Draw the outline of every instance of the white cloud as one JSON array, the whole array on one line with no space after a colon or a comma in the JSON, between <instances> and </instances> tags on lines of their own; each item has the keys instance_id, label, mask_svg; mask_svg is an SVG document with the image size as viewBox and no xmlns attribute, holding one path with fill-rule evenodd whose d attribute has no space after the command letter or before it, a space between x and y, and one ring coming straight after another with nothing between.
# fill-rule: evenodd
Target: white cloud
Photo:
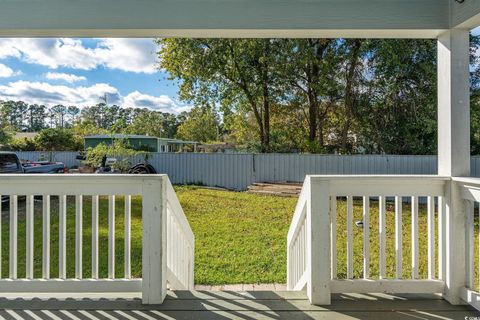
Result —
<instances>
[{"instance_id":1,"label":"white cloud","mask_svg":"<svg viewBox=\"0 0 480 320\"><path fill-rule=\"evenodd\" d=\"M100 97L107 93L110 103L116 103L120 102L120 95L117 89L107 84L100 83L87 87L83 86L71 87L60 85L54 85L43 82L31 82L22 80L20 81L12 82L7 85L0 85L0 100L21 100L30 103L42 104L50 106L57 104L72 105L82 106L96 104L100 102Z\"/></svg>"},{"instance_id":2,"label":"white cloud","mask_svg":"<svg viewBox=\"0 0 480 320\"><path fill-rule=\"evenodd\" d=\"M139 72L148 73L155 73L157 70L156 46L152 39L129 39L111 38L109 39L102 39L99 44L100 48L96 52L97 57L104 62L103 64L108 68L139 73Z\"/></svg>"},{"instance_id":3,"label":"white cloud","mask_svg":"<svg viewBox=\"0 0 480 320\"><path fill-rule=\"evenodd\" d=\"M186 109L190 109L190 107L181 105L170 97L166 95L154 96L141 93L135 90L123 98L123 105L126 107L134 107L145 108L163 111L168 112L172 112L176 113L184 111Z\"/></svg>"},{"instance_id":4,"label":"white cloud","mask_svg":"<svg viewBox=\"0 0 480 320\"><path fill-rule=\"evenodd\" d=\"M100 67L138 73L147 73L151 74L156 72L156 52L157 48L152 39L97 39L95 47L88 47L80 39L62 38L57 39L51 38L5 38L0 40L0 59L10 57L15 57L29 63L39 64L55 70L60 67L64 67L83 70L90 70Z\"/></svg>"},{"instance_id":5,"label":"white cloud","mask_svg":"<svg viewBox=\"0 0 480 320\"><path fill-rule=\"evenodd\" d=\"M72 83L80 81L85 81L86 79L87 78L83 76L79 76L72 74L62 73L58 73L48 72L45 76L47 79L52 80L61 80L70 83Z\"/></svg>"},{"instance_id":6,"label":"white cloud","mask_svg":"<svg viewBox=\"0 0 480 320\"><path fill-rule=\"evenodd\" d=\"M3 64L0 64L0 78L7 78L13 76L15 73L12 69L7 66Z\"/></svg>"},{"instance_id":7,"label":"white cloud","mask_svg":"<svg viewBox=\"0 0 480 320\"><path fill-rule=\"evenodd\" d=\"M101 102L100 98L107 94L108 104L116 104L125 107L130 107L147 108L165 112L178 113L190 109L190 106L183 105L166 95L154 96L135 91L123 97L116 88L104 83L100 83L90 86L77 86L73 87L62 85L54 85L44 82L31 82L22 80L10 83L6 85L0 85L0 100L21 100L31 104L41 104L51 106L58 104L68 105L75 105L82 107L96 104Z\"/></svg>"}]
</instances>

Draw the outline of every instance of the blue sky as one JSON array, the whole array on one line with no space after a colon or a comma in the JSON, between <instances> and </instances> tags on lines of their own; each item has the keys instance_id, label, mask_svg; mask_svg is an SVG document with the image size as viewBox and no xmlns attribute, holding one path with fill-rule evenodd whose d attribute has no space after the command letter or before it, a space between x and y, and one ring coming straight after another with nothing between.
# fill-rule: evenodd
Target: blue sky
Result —
<instances>
[{"instance_id":1,"label":"blue sky","mask_svg":"<svg viewBox=\"0 0 480 320\"><path fill-rule=\"evenodd\" d=\"M0 100L22 100L28 103L36 103L51 106L57 104L86 106L101 102L100 97L107 93L110 105L114 103L127 107L145 107L162 111L176 113L186 110L190 107L177 99L177 85L168 79L168 74L157 69L158 61L156 55L157 47L152 39L50 39L46 38L26 39L14 38L10 39L0 39Z\"/></svg>"}]
</instances>

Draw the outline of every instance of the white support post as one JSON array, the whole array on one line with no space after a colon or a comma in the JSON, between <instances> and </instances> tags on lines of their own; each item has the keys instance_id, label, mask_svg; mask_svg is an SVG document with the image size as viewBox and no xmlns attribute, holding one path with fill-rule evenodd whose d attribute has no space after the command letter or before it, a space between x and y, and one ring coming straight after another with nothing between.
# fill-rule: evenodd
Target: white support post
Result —
<instances>
[{"instance_id":1,"label":"white support post","mask_svg":"<svg viewBox=\"0 0 480 320\"><path fill-rule=\"evenodd\" d=\"M162 303L166 295L166 274L167 270L166 259L166 221L167 211L166 177L162 177L157 180L147 180L144 182L142 196L142 225L143 229L142 242L142 304L158 304Z\"/></svg>"},{"instance_id":2,"label":"white support post","mask_svg":"<svg viewBox=\"0 0 480 320\"><path fill-rule=\"evenodd\" d=\"M466 213L465 203L461 198L459 189L456 183L452 181L446 181L445 210L445 284L444 298L452 304L456 305L465 303L461 299L461 289L467 285L466 278L467 263L466 250L466 239L465 235L467 218Z\"/></svg>"},{"instance_id":3,"label":"white support post","mask_svg":"<svg viewBox=\"0 0 480 320\"><path fill-rule=\"evenodd\" d=\"M442 34L438 38L438 61L437 65L438 79L438 174L446 176L470 176L470 97L469 66L469 31L461 29L453 29Z\"/></svg>"},{"instance_id":4,"label":"white support post","mask_svg":"<svg viewBox=\"0 0 480 320\"><path fill-rule=\"evenodd\" d=\"M330 219L329 212L330 205L329 182L324 180L319 180L308 176L305 178L309 181L310 191L307 202L307 280L307 295L311 303L317 305L329 305L331 301L330 283L331 279L331 263L330 248L331 244L330 233Z\"/></svg>"},{"instance_id":5,"label":"white support post","mask_svg":"<svg viewBox=\"0 0 480 320\"><path fill-rule=\"evenodd\" d=\"M469 29L452 29L438 36L438 146L438 174L445 176L470 176L470 93L469 70ZM465 276L466 267L465 242L465 227L466 217L464 204L460 197L458 189L453 181L446 182L446 188L443 206L441 207L445 225L445 257L440 257L445 260L445 265L440 265L445 273L445 288L444 297L452 304L461 304L460 289L466 285Z\"/></svg>"}]
</instances>

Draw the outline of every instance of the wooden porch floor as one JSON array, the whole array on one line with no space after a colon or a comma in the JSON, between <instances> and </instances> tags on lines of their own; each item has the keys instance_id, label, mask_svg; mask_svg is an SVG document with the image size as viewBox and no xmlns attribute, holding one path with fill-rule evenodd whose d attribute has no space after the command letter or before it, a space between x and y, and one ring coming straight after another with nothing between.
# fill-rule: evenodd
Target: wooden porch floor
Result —
<instances>
[{"instance_id":1,"label":"wooden porch floor","mask_svg":"<svg viewBox=\"0 0 480 320\"><path fill-rule=\"evenodd\" d=\"M96 294L83 295L65 294L55 299L47 299L47 295L31 294L18 298L18 294L4 295L0 300L0 319L141 319L145 320L160 319L293 319L385 319L389 320L400 319L467 319L464 317L480 317L480 313L467 306L453 306L434 295L412 295L350 294L334 295L331 307L311 306L303 292L287 292L261 291L249 292L177 291L170 292L163 305L142 305L138 295L129 293L121 294L116 293L115 297Z\"/></svg>"}]
</instances>

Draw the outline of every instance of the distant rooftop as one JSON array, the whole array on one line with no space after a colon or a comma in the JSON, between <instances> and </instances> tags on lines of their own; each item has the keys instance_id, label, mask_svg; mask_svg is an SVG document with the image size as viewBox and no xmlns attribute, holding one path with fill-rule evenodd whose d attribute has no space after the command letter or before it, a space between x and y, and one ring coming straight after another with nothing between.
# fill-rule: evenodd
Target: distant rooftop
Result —
<instances>
[{"instance_id":1,"label":"distant rooftop","mask_svg":"<svg viewBox=\"0 0 480 320\"><path fill-rule=\"evenodd\" d=\"M25 138L28 139L32 139L36 137L39 133L37 132L17 132L14 137L17 139L21 139Z\"/></svg>"}]
</instances>

